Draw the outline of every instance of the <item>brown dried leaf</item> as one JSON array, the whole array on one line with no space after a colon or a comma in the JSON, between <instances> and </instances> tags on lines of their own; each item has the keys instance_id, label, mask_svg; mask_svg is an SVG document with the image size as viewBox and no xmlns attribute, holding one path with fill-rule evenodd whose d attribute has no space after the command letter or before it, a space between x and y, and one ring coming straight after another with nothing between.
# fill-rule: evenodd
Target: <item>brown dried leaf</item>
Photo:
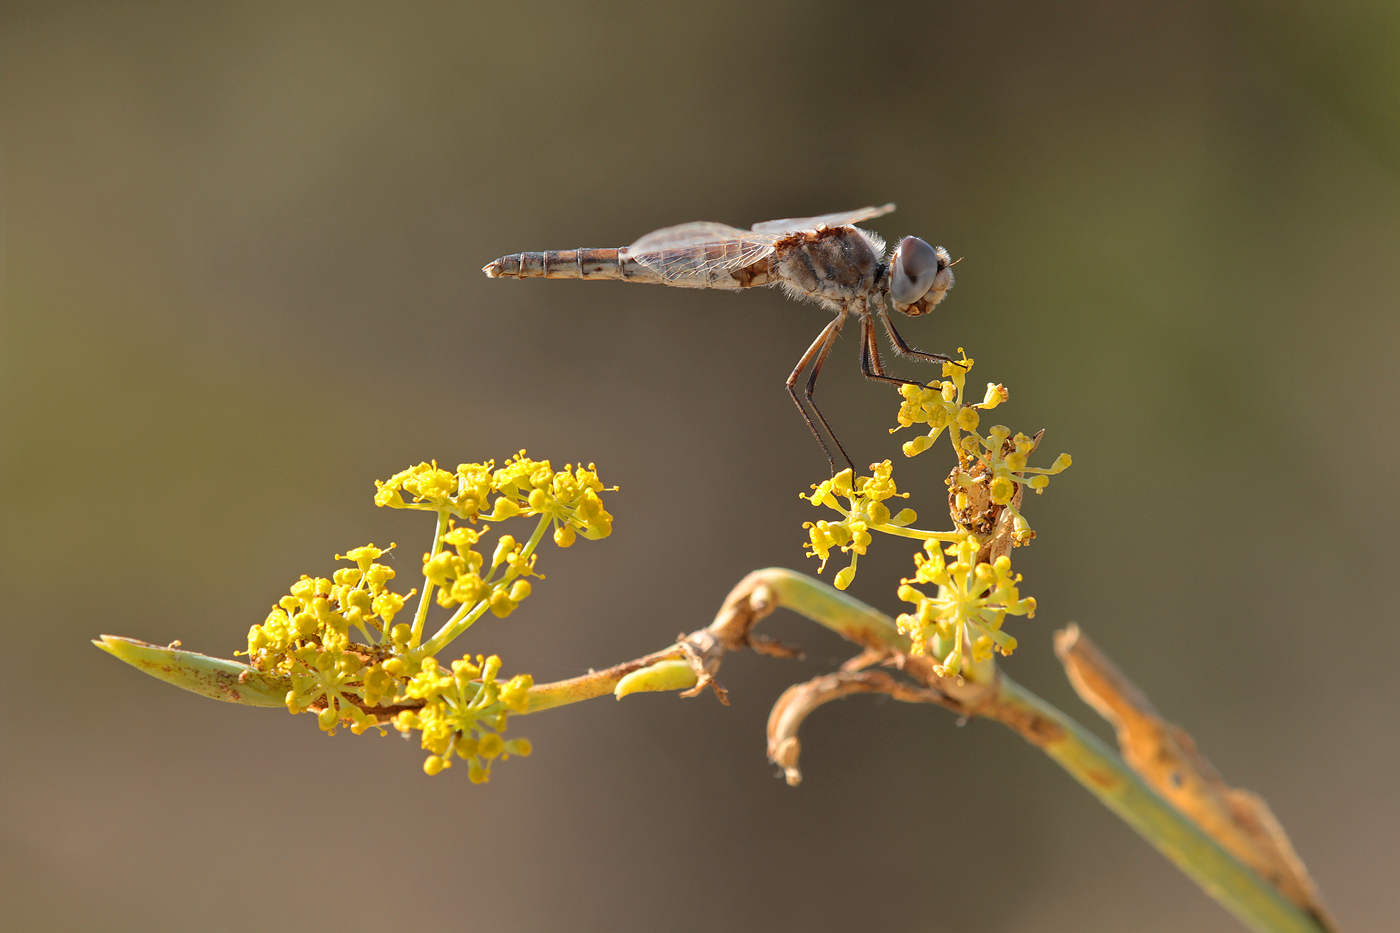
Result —
<instances>
[{"instance_id":1,"label":"brown dried leaf","mask_svg":"<svg viewBox=\"0 0 1400 933\"><path fill-rule=\"evenodd\" d=\"M1166 800L1220 844L1276 888L1287 899L1313 915L1325 930L1338 929L1321 900L1320 893L1278 822L1262 798L1251 792L1228 785L1210 762L1197 749L1191 735L1163 718L1142 692L1074 625L1055 634L1055 649L1078 695L1114 726L1123 760Z\"/></svg>"}]
</instances>

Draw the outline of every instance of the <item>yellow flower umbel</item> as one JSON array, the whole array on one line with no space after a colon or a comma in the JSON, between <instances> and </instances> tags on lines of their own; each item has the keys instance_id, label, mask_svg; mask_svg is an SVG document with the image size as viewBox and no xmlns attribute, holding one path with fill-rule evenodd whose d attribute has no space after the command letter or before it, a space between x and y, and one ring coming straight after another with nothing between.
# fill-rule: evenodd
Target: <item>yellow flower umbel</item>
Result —
<instances>
[{"instance_id":1,"label":"yellow flower umbel","mask_svg":"<svg viewBox=\"0 0 1400 933\"><path fill-rule=\"evenodd\" d=\"M916 577L902 580L898 591L899 599L916 604L916 611L900 615L896 621L899 629L913 641L912 655L933 654L939 661L937 670L941 676L962 677L969 646L972 663L984 666L991 661L993 652L1009 656L1016 646L1016 640L1000 630L1006 614L1034 616L1035 599L1020 597L1017 585L1021 578L1011 574L1011 559L1003 554L991 563L974 561L980 544L975 536L970 536L943 551L935 541L925 542L925 554L915 554ZM914 587L912 583L933 583L938 585L938 594L932 598ZM951 563L944 560L944 553L955 560Z\"/></svg>"},{"instance_id":2,"label":"yellow flower umbel","mask_svg":"<svg viewBox=\"0 0 1400 933\"><path fill-rule=\"evenodd\" d=\"M508 711L524 712L527 702L527 692L534 682L529 674L518 675L502 685L497 679L501 663L499 656L483 657L479 655L474 660L469 656L453 662L451 676L443 672L433 658L424 658L417 673L404 687L405 696L425 701L421 708L401 712L393 718L394 727L405 734L420 729L422 747L431 753L424 763L424 771L431 775L451 766L451 758L454 754L468 763L468 777L474 784L488 781L493 760L514 754L524 757L531 753L531 743L526 739L503 740L499 733L504 730Z\"/></svg>"},{"instance_id":3,"label":"yellow flower umbel","mask_svg":"<svg viewBox=\"0 0 1400 933\"><path fill-rule=\"evenodd\" d=\"M450 676L439 668L435 656L487 612L506 617L531 593L530 577L539 578L536 549L549 530L557 547L570 547L579 536L598 540L610 534L611 518L598 495L605 490L592 465L555 471L548 461L532 461L522 451L495 470L493 462L460 465L454 473L424 462L377 484L376 505L435 512L438 522L431 549L423 555L423 584L411 624L394 621L416 589L401 595L388 588L396 571L377 560L387 552L371 544L352 550L342 558L356 565L337 570L330 579L302 577L247 639L251 667L291 678L286 703L290 712L314 711L327 734L346 722L356 734L391 721L400 732L421 731L423 748L431 753L424 767L432 775L450 766L452 755L469 761L469 777L475 782L486 781L495 758L529 754L529 741L501 739L508 713L524 711L532 681L527 673L499 682L500 658L468 655L452 663ZM508 534L497 535L489 561L480 545L492 528L481 520L499 521L536 517L533 533L523 542ZM431 603L452 611L435 633L424 637Z\"/></svg>"},{"instance_id":4,"label":"yellow flower umbel","mask_svg":"<svg viewBox=\"0 0 1400 933\"><path fill-rule=\"evenodd\" d=\"M843 470L831 479L814 486L812 494L803 496L815 506L825 506L842 514L843 518L836 522L822 520L802 524L809 534L808 555L821 557L819 573L824 569L833 547L852 555L850 564L836 574L834 586L845 590L855 575L858 557L865 553L872 540L871 531L927 539L956 540L963 536L959 533L937 533L908 528L918 517L912 509L903 509L893 517L884 502L893 497L907 498L908 493L899 493L892 479L892 464L888 460L871 466L872 476L851 477L851 469ZM840 505L837 496L847 499L847 506Z\"/></svg>"},{"instance_id":5,"label":"yellow flower umbel","mask_svg":"<svg viewBox=\"0 0 1400 933\"><path fill-rule=\"evenodd\" d=\"M1008 399L1007 389L998 384L988 384L983 402L975 404L964 404L965 378L975 362L964 355L958 363L946 362L941 367L945 382L934 381L928 386L908 384L899 387L903 402L897 415L897 420L901 428L919 424L928 424L929 433L904 444L902 449L906 457L913 457L931 447L944 430L948 430L955 448L959 448L961 431L975 431L980 421L980 411L993 409Z\"/></svg>"},{"instance_id":6,"label":"yellow flower umbel","mask_svg":"<svg viewBox=\"0 0 1400 933\"><path fill-rule=\"evenodd\" d=\"M911 528L917 516L907 508L892 519L884 501L898 495L889 461L872 465L872 476L851 478L849 469L816 486L808 501L841 512L841 520L803 523L809 534L808 555L821 557L823 570L833 548L852 553L851 564L837 574L834 586L844 590L854 577L858 556L866 553L875 531L924 540L924 553L915 555L915 577L901 581L899 596L917 607L897 619L900 630L912 639L911 654L935 656L942 675L983 681L991 676L993 653L1010 654L1017 642L1000 630L1006 615L1034 615L1035 600L1020 597L1009 554L1014 547L1027 544L1035 535L1019 510L1025 487L1041 493L1051 477L1070 466L1070 456L1062 453L1050 468L1031 468L1026 462L1041 440L997 425L979 434L982 413L1007 402L1010 392L1001 384L989 384L981 402L964 402L966 376L974 362L964 356L957 364L944 363L944 381L900 387L902 402L896 418L900 426L928 425L929 431L902 446L909 458L925 451L946 432L958 459L946 481L953 531L939 532ZM937 595L929 596L912 584L937 584Z\"/></svg>"}]
</instances>

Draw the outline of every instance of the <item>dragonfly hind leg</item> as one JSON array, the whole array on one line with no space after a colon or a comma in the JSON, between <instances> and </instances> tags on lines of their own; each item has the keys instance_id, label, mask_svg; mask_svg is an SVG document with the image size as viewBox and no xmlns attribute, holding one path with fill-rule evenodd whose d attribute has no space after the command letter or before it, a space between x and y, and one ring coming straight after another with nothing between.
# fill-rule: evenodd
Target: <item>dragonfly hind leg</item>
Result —
<instances>
[{"instance_id":1,"label":"dragonfly hind leg","mask_svg":"<svg viewBox=\"0 0 1400 933\"><path fill-rule=\"evenodd\" d=\"M883 382L897 386L910 385L926 387L924 383L887 374L880 358L878 341L872 320L868 314L861 316L861 346L860 365L862 374L869 379Z\"/></svg>"},{"instance_id":2,"label":"dragonfly hind leg","mask_svg":"<svg viewBox=\"0 0 1400 933\"><path fill-rule=\"evenodd\" d=\"M796 388L797 381L802 371L810 362L812 367L802 395L819 423L829 436L849 468L854 479L856 472L851 459L814 402L813 395L818 374L844 322L847 313L844 308L820 333L798 362L785 384L788 391L810 430L828 459L833 477L837 474L837 464L825 440L798 395Z\"/></svg>"}]
</instances>

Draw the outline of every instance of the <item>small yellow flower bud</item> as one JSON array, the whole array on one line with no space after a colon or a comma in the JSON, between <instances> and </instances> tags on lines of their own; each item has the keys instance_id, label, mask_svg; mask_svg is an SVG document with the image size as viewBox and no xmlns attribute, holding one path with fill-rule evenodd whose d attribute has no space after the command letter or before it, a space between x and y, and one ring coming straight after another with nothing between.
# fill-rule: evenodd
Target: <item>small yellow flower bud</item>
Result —
<instances>
[{"instance_id":1,"label":"small yellow flower bud","mask_svg":"<svg viewBox=\"0 0 1400 933\"><path fill-rule=\"evenodd\" d=\"M980 417L978 411L974 408L970 406L962 406L958 411L956 418L957 426L961 429L968 432L975 431L980 422Z\"/></svg>"},{"instance_id":2,"label":"small yellow flower bud","mask_svg":"<svg viewBox=\"0 0 1400 933\"><path fill-rule=\"evenodd\" d=\"M318 713L317 718L319 727L324 731L331 731L339 720L335 709L329 706Z\"/></svg>"},{"instance_id":3,"label":"small yellow flower bud","mask_svg":"<svg viewBox=\"0 0 1400 933\"><path fill-rule=\"evenodd\" d=\"M1009 394L1005 387L999 384L988 383L987 388L982 405L983 409L989 410L1008 400Z\"/></svg>"},{"instance_id":4,"label":"small yellow flower bud","mask_svg":"<svg viewBox=\"0 0 1400 933\"><path fill-rule=\"evenodd\" d=\"M514 610L515 606L506 592L502 590L496 590L491 596L489 600L489 606L492 613L497 617L503 618L507 616Z\"/></svg>"},{"instance_id":5,"label":"small yellow flower bud","mask_svg":"<svg viewBox=\"0 0 1400 933\"><path fill-rule=\"evenodd\" d=\"M385 552L371 544L352 549L344 555L346 559L355 561L362 572L368 569L370 564Z\"/></svg>"},{"instance_id":6,"label":"small yellow flower bud","mask_svg":"<svg viewBox=\"0 0 1400 933\"><path fill-rule=\"evenodd\" d=\"M396 577L396 572L389 566L378 564L373 564L366 573L366 578L372 591L380 591L388 581Z\"/></svg>"},{"instance_id":7,"label":"small yellow flower bud","mask_svg":"<svg viewBox=\"0 0 1400 933\"><path fill-rule=\"evenodd\" d=\"M315 618L311 613L305 612L298 612L291 620L294 632L299 637L308 637L316 633L318 626Z\"/></svg>"},{"instance_id":8,"label":"small yellow flower bud","mask_svg":"<svg viewBox=\"0 0 1400 933\"><path fill-rule=\"evenodd\" d=\"M430 582L439 587L446 585L451 578L456 576L454 562L462 559L457 555L444 551L426 561L424 567L424 574Z\"/></svg>"},{"instance_id":9,"label":"small yellow flower bud","mask_svg":"<svg viewBox=\"0 0 1400 933\"><path fill-rule=\"evenodd\" d=\"M489 760L498 757L504 750L504 741L498 734L488 733L479 740L478 753L481 757Z\"/></svg>"},{"instance_id":10,"label":"small yellow flower bud","mask_svg":"<svg viewBox=\"0 0 1400 933\"><path fill-rule=\"evenodd\" d=\"M357 609L363 614L369 613L372 609L372 597L367 590L360 589L354 589L345 594L344 605L349 609Z\"/></svg>"},{"instance_id":11,"label":"small yellow flower bud","mask_svg":"<svg viewBox=\"0 0 1400 933\"><path fill-rule=\"evenodd\" d=\"M553 539L556 545L562 548L570 547L576 541L576 533L574 529L571 525L565 524L556 528L553 535Z\"/></svg>"},{"instance_id":12,"label":"small yellow flower bud","mask_svg":"<svg viewBox=\"0 0 1400 933\"><path fill-rule=\"evenodd\" d=\"M502 661L500 657L496 655L492 655L486 658L482 666L482 677L485 682L490 682L494 681L502 666Z\"/></svg>"},{"instance_id":13,"label":"small yellow flower bud","mask_svg":"<svg viewBox=\"0 0 1400 933\"><path fill-rule=\"evenodd\" d=\"M437 755L431 755L424 761L423 770L430 776L436 775L449 765L443 758Z\"/></svg>"},{"instance_id":14,"label":"small yellow flower bud","mask_svg":"<svg viewBox=\"0 0 1400 933\"><path fill-rule=\"evenodd\" d=\"M455 602L475 605L485 594L485 587L479 576L475 573L470 573L459 577L452 583L451 596Z\"/></svg>"},{"instance_id":15,"label":"small yellow flower bud","mask_svg":"<svg viewBox=\"0 0 1400 933\"><path fill-rule=\"evenodd\" d=\"M392 592L385 591L374 597L372 605L374 612L382 618L386 624L391 623L393 618L403 607L405 600L403 596Z\"/></svg>"},{"instance_id":16,"label":"small yellow flower bud","mask_svg":"<svg viewBox=\"0 0 1400 933\"><path fill-rule=\"evenodd\" d=\"M845 568L838 572L832 584L839 590L845 590L853 580L856 571L854 565Z\"/></svg>"}]
</instances>

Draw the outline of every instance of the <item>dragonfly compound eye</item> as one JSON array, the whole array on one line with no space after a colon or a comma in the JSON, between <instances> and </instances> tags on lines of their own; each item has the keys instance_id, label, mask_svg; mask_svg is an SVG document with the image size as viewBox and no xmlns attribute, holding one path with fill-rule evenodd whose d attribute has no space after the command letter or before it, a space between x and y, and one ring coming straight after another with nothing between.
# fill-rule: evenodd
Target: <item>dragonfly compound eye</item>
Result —
<instances>
[{"instance_id":1,"label":"dragonfly compound eye","mask_svg":"<svg viewBox=\"0 0 1400 933\"><path fill-rule=\"evenodd\" d=\"M892 265L890 293L895 302L904 305L913 304L923 297L937 282L939 276L947 273L948 261L946 252L936 249L920 238L909 236L899 242Z\"/></svg>"}]
</instances>

